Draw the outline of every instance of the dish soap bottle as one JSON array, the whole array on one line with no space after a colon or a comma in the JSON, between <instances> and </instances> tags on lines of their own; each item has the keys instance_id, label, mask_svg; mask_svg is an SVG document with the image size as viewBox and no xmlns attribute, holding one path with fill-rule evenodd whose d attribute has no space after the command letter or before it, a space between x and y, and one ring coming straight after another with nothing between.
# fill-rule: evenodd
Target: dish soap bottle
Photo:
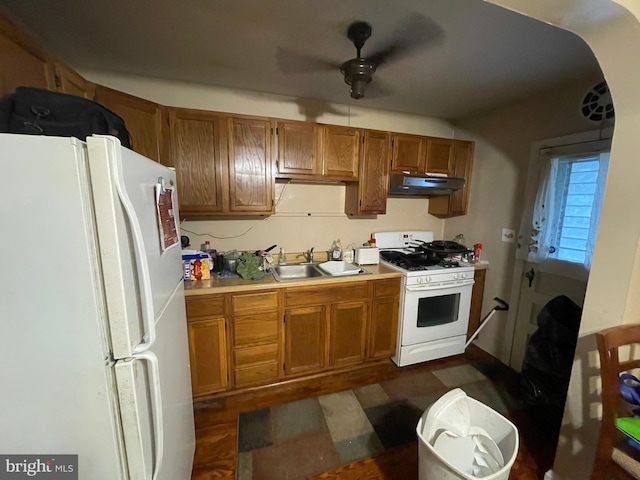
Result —
<instances>
[{"instance_id":1,"label":"dish soap bottle","mask_svg":"<svg viewBox=\"0 0 640 480\"><path fill-rule=\"evenodd\" d=\"M342 259L342 250L341 243L339 239L335 240L337 241L334 241L332 246L331 253L331 260L336 261L341 261Z\"/></svg>"}]
</instances>

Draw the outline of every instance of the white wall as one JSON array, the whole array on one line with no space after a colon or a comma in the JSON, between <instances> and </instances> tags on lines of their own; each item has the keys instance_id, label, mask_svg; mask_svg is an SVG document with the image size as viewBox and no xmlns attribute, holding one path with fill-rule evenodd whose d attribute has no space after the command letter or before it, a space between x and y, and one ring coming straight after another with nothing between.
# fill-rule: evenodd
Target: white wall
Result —
<instances>
[{"instance_id":1,"label":"white wall","mask_svg":"<svg viewBox=\"0 0 640 480\"><path fill-rule=\"evenodd\" d=\"M428 199L394 198L387 200L387 214L365 218L349 218L344 213L345 185L284 184L279 182L276 189L276 215L258 219L224 219L204 221L182 221L183 232L190 237L192 246L197 248L208 238L213 247L221 251L232 249L258 249L277 244L289 252L301 252L313 246L318 250L328 250L334 239L340 238L343 248L352 243L359 245L368 240L372 232L399 229L420 229L433 230L436 238L441 238L444 222L428 214ZM153 101L163 105L325 123L449 138L453 136L452 124L439 119L342 105L330 105L325 103L187 83L93 71L80 71L86 78L97 83Z\"/></svg>"},{"instance_id":2,"label":"white wall","mask_svg":"<svg viewBox=\"0 0 640 480\"><path fill-rule=\"evenodd\" d=\"M640 63L636 57L640 47L640 5L629 0L540 0L533 2L526 0L490 0L491 2L574 32L581 36L592 49L603 71L613 97L616 114L616 124L607 179L592 266L584 306L579 340L571 378L562 429L553 469L553 478L582 480L589 477L594 456L599 411L598 372L592 332L619 324L637 322L640 318L640 303L634 298L640 290L640 262L639 258L640 216L635 214L635 206L640 204L640 191L637 187L640 170L637 154L640 150L640 137L637 133L640 122ZM626 253L627 261L620 262L621 251Z\"/></svg>"},{"instance_id":3,"label":"white wall","mask_svg":"<svg viewBox=\"0 0 640 480\"><path fill-rule=\"evenodd\" d=\"M495 305L493 298L497 296L509 302L511 291L515 257L515 243L501 242L501 228L519 229L531 144L535 141L597 129L599 125L585 119L580 112L581 99L594 85L602 81L601 75L575 81L501 109L478 116L461 120L455 132L475 141L474 167L472 172L470 206L469 215L450 219L445 222L444 237L448 238L464 232L468 244L483 243L483 259L490 261L484 293L483 314ZM508 364L513 330L508 328L506 312L495 316L478 337L476 344Z\"/></svg>"}]
</instances>

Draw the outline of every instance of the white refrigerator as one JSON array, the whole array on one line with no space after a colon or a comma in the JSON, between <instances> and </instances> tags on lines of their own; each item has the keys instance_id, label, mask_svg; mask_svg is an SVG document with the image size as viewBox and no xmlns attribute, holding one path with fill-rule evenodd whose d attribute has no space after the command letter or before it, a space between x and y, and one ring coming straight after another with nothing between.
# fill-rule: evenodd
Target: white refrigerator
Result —
<instances>
[{"instance_id":1,"label":"white refrigerator","mask_svg":"<svg viewBox=\"0 0 640 480\"><path fill-rule=\"evenodd\" d=\"M80 480L189 480L195 447L195 438L178 221L174 171L122 147L114 136L92 136L85 142L72 138L0 134L1 201L0 311L0 454L77 455Z\"/></svg>"}]
</instances>

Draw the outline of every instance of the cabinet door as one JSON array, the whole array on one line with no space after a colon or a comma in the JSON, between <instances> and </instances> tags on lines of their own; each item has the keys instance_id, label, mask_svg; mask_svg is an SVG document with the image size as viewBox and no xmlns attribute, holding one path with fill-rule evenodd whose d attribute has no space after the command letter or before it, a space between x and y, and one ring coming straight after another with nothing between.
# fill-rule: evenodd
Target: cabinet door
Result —
<instances>
[{"instance_id":1,"label":"cabinet door","mask_svg":"<svg viewBox=\"0 0 640 480\"><path fill-rule=\"evenodd\" d=\"M317 124L309 122L277 121L277 136L278 151L277 162L277 173L281 176L286 176L286 174L301 175L320 175L322 170L321 165L321 160L317 154L318 150L318 131Z\"/></svg>"},{"instance_id":2,"label":"cabinet door","mask_svg":"<svg viewBox=\"0 0 640 480\"><path fill-rule=\"evenodd\" d=\"M329 365L333 367L360 363L364 360L366 353L366 330L368 307L367 302L361 301L357 302L345 302L331 305L329 349Z\"/></svg>"},{"instance_id":3,"label":"cabinet door","mask_svg":"<svg viewBox=\"0 0 640 480\"><path fill-rule=\"evenodd\" d=\"M411 135L393 134L392 139L392 150L391 171L395 173L402 173L425 174L426 137Z\"/></svg>"},{"instance_id":4,"label":"cabinet door","mask_svg":"<svg viewBox=\"0 0 640 480\"><path fill-rule=\"evenodd\" d=\"M452 145L452 165L453 175L465 179L465 184L463 188L455 191L449 195L430 197L428 211L432 215L442 218L447 218L467 214L468 208L474 148L474 142L455 140Z\"/></svg>"},{"instance_id":5,"label":"cabinet door","mask_svg":"<svg viewBox=\"0 0 640 480\"><path fill-rule=\"evenodd\" d=\"M427 142L426 161L426 172L428 173L445 174L451 176L453 172L452 165L452 140L441 138L433 138L429 137Z\"/></svg>"},{"instance_id":6,"label":"cabinet door","mask_svg":"<svg viewBox=\"0 0 640 480\"><path fill-rule=\"evenodd\" d=\"M371 328L369 340L370 342L369 347L368 358L376 359L379 358L388 358L394 355L396 351L396 345L398 325L399 303L399 296L393 296L387 297L376 298L373 303L373 309L371 317Z\"/></svg>"},{"instance_id":7,"label":"cabinet door","mask_svg":"<svg viewBox=\"0 0 640 480\"><path fill-rule=\"evenodd\" d=\"M285 310L285 375L291 375L314 372L323 369L326 364L327 338L327 310L325 306L313 306L315 307L292 308Z\"/></svg>"},{"instance_id":8,"label":"cabinet door","mask_svg":"<svg viewBox=\"0 0 640 480\"><path fill-rule=\"evenodd\" d=\"M166 159L161 157L162 133L162 107L156 103L101 86L96 86L96 100L103 105L118 115L122 117L130 134L132 143L132 149L146 157L159 162L166 163Z\"/></svg>"},{"instance_id":9,"label":"cabinet door","mask_svg":"<svg viewBox=\"0 0 640 480\"><path fill-rule=\"evenodd\" d=\"M368 358L373 359L390 357L394 355L396 350L396 343L398 327L399 299L401 286L401 282L399 278L375 281L373 288L373 303L369 335L369 339Z\"/></svg>"},{"instance_id":10,"label":"cabinet door","mask_svg":"<svg viewBox=\"0 0 640 480\"><path fill-rule=\"evenodd\" d=\"M471 174L473 159L474 143L465 141L454 141L453 150L453 176L465 179L465 186L461 189L455 191L451 194L449 210L450 216L465 215L467 212L471 179Z\"/></svg>"},{"instance_id":11,"label":"cabinet door","mask_svg":"<svg viewBox=\"0 0 640 480\"><path fill-rule=\"evenodd\" d=\"M206 318L196 321L187 322L188 331L192 388L194 396L209 394L226 389L228 385L228 376L226 346L225 318Z\"/></svg>"},{"instance_id":12,"label":"cabinet door","mask_svg":"<svg viewBox=\"0 0 640 480\"><path fill-rule=\"evenodd\" d=\"M322 138L322 144L323 176L342 179L349 179L356 180L358 176L359 150L360 146L361 130L347 127L325 125L321 126Z\"/></svg>"},{"instance_id":13,"label":"cabinet door","mask_svg":"<svg viewBox=\"0 0 640 480\"><path fill-rule=\"evenodd\" d=\"M275 184L273 168L271 124L269 120L239 117L228 117L229 210L232 213L247 213L268 214L273 213L273 203Z\"/></svg>"},{"instance_id":14,"label":"cabinet door","mask_svg":"<svg viewBox=\"0 0 640 480\"><path fill-rule=\"evenodd\" d=\"M477 269L474 273L474 282L472 293L469 322L467 334L467 339L477 330L481 323L482 307L483 298L486 274L486 269Z\"/></svg>"},{"instance_id":15,"label":"cabinet door","mask_svg":"<svg viewBox=\"0 0 640 480\"><path fill-rule=\"evenodd\" d=\"M386 208L389 179L390 149L390 133L365 130L364 135L364 140L360 164L359 180L357 184L351 183L347 184L345 196L346 213L353 215L376 214L386 214Z\"/></svg>"},{"instance_id":16,"label":"cabinet door","mask_svg":"<svg viewBox=\"0 0 640 480\"><path fill-rule=\"evenodd\" d=\"M224 211L226 197L224 189L226 182L221 181L227 171L226 160L226 143L224 118L204 111L170 108L168 112L170 137L170 155L167 164L176 168L180 214L196 214L220 213Z\"/></svg>"},{"instance_id":17,"label":"cabinet door","mask_svg":"<svg viewBox=\"0 0 640 480\"><path fill-rule=\"evenodd\" d=\"M0 27L3 32L0 36L0 97L13 92L17 86L27 86L55 90L53 66L45 52L34 46L29 45L21 41L23 36L4 20L0 19Z\"/></svg>"},{"instance_id":18,"label":"cabinet door","mask_svg":"<svg viewBox=\"0 0 640 480\"><path fill-rule=\"evenodd\" d=\"M86 80L76 72L64 64L56 63L55 66L55 80L58 91L68 94L83 97L89 99L93 99L95 94L95 86Z\"/></svg>"}]
</instances>

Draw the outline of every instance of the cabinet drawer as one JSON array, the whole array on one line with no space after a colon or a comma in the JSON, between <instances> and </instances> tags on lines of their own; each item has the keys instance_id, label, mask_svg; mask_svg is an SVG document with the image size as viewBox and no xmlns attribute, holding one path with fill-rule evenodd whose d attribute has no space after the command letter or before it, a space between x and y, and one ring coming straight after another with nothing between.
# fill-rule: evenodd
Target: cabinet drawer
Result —
<instances>
[{"instance_id":1,"label":"cabinet drawer","mask_svg":"<svg viewBox=\"0 0 640 480\"><path fill-rule=\"evenodd\" d=\"M188 319L196 317L213 316L224 316L224 296L203 296L205 297L191 298L187 298L186 303L186 311Z\"/></svg>"},{"instance_id":2,"label":"cabinet drawer","mask_svg":"<svg viewBox=\"0 0 640 480\"><path fill-rule=\"evenodd\" d=\"M234 331L235 335L234 342L235 346L239 346L269 342L277 342L278 338L279 318L278 312L267 313L238 317L234 317Z\"/></svg>"},{"instance_id":3,"label":"cabinet drawer","mask_svg":"<svg viewBox=\"0 0 640 480\"><path fill-rule=\"evenodd\" d=\"M340 287L332 287L323 289L319 287L311 289L297 289L287 290L286 295L286 307L345 302L345 301L366 300L368 297L369 288L367 283L355 283L353 284L346 284Z\"/></svg>"},{"instance_id":4,"label":"cabinet drawer","mask_svg":"<svg viewBox=\"0 0 640 480\"><path fill-rule=\"evenodd\" d=\"M273 362L277 362L278 358L278 344L274 343L273 344L261 345L252 347L240 348L234 349L235 367L241 367L260 363Z\"/></svg>"},{"instance_id":5,"label":"cabinet drawer","mask_svg":"<svg viewBox=\"0 0 640 480\"><path fill-rule=\"evenodd\" d=\"M236 387L245 386L255 384L264 384L269 383L278 379L280 369L278 362L273 362L271 363L267 363L244 368L235 369L235 381Z\"/></svg>"},{"instance_id":6,"label":"cabinet drawer","mask_svg":"<svg viewBox=\"0 0 640 480\"><path fill-rule=\"evenodd\" d=\"M400 288L401 282L399 278L395 279L380 280L376 281L374 285L374 297L389 296L394 296L400 294Z\"/></svg>"},{"instance_id":7,"label":"cabinet drawer","mask_svg":"<svg viewBox=\"0 0 640 480\"><path fill-rule=\"evenodd\" d=\"M232 298L232 313L235 314L252 313L257 312L277 310L278 306L278 291L270 291L252 294L240 295L234 295Z\"/></svg>"},{"instance_id":8,"label":"cabinet drawer","mask_svg":"<svg viewBox=\"0 0 640 480\"><path fill-rule=\"evenodd\" d=\"M254 347L238 348L234 348L233 353L236 367L241 367L251 365L255 363L278 362L278 343L270 343L266 345L258 345Z\"/></svg>"}]
</instances>

